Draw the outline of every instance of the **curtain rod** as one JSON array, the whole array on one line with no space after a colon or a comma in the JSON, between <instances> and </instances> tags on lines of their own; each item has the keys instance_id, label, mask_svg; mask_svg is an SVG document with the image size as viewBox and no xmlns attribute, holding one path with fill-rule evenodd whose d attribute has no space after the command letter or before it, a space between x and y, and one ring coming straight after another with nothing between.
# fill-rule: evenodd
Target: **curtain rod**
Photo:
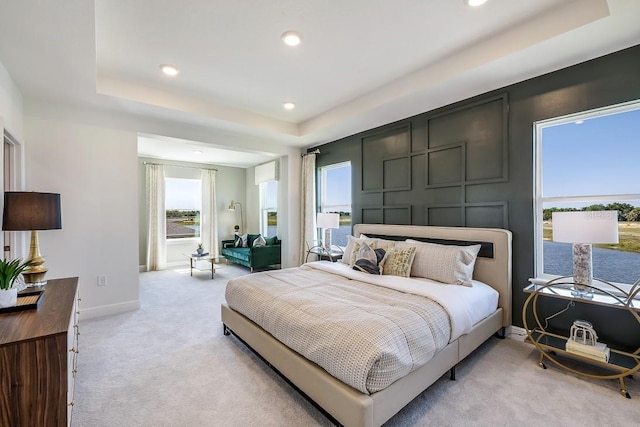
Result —
<instances>
[{"instance_id":1,"label":"curtain rod","mask_svg":"<svg viewBox=\"0 0 640 427\"><path fill-rule=\"evenodd\" d=\"M186 168L204 170L209 170L218 171L218 169L216 168L203 168L191 166L187 166L171 165L148 162L146 162L146 161L142 163L145 165L160 165L170 167Z\"/></svg>"},{"instance_id":2,"label":"curtain rod","mask_svg":"<svg viewBox=\"0 0 640 427\"><path fill-rule=\"evenodd\" d=\"M301 157L303 157L310 154L320 154L320 150L318 149L317 149L313 150L313 151L301 154Z\"/></svg>"}]
</instances>

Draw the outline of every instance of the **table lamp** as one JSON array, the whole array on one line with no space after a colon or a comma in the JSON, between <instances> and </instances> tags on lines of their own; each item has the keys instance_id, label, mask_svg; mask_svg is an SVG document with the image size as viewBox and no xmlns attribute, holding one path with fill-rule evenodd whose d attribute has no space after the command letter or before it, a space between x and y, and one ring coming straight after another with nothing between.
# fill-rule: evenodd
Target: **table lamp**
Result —
<instances>
[{"instance_id":1,"label":"table lamp","mask_svg":"<svg viewBox=\"0 0 640 427\"><path fill-rule=\"evenodd\" d=\"M573 243L573 272L574 284L573 295L584 297L593 297L591 286L593 277L592 266L592 244L618 244L618 211L573 211L571 212L552 212L553 242Z\"/></svg>"},{"instance_id":2,"label":"table lamp","mask_svg":"<svg viewBox=\"0 0 640 427\"><path fill-rule=\"evenodd\" d=\"M329 253L331 250L331 229L338 229L339 225L340 215L337 213L317 213L317 228L324 228L324 247Z\"/></svg>"},{"instance_id":3,"label":"table lamp","mask_svg":"<svg viewBox=\"0 0 640 427\"><path fill-rule=\"evenodd\" d=\"M5 192L2 227L3 231L31 231L30 246L29 254L27 259L32 261L31 266L22 273L27 286L34 286L46 284L44 277L48 269L44 267L44 259L39 252L38 230L61 229L61 213L60 194L54 193L22 192Z\"/></svg>"}]
</instances>

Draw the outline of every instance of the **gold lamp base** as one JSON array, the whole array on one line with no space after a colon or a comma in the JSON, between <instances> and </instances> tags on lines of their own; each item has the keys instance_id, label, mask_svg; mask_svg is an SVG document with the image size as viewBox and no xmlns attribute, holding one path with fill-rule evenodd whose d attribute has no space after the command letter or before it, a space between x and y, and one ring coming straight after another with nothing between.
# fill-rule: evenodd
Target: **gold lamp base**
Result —
<instances>
[{"instance_id":1,"label":"gold lamp base","mask_svg":"<svg viewBox=\"0 0 640 427\"><path fill-rule=\"evenodd\" d=\"M38 234L36 230L31 231L30 248L28 258L31 262L31 266L22 273L26 286L38 286L46 284L45 276L48 269L43 265L45 260L41 255L39 251L39 243Z\"/></svg>"}]
</instances>

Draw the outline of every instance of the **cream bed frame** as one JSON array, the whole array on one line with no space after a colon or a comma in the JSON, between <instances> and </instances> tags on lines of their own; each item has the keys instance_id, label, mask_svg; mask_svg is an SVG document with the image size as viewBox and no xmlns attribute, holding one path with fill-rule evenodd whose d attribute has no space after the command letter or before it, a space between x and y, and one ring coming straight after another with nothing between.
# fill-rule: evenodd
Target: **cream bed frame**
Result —
<instances>
[{"instance_id":1,"label":"cream bed frame","mask_svg":"<svg viewBox=\"0 0 640 427\"><path fill-rule=\"evenodd\" d=\"M226 303L221 306L225 336L232 332L242 340L338 422L347 427L370 427L382 425L418 395L448 371L453 369L457 364L492 335L511 324L511 232L502 229L358 224L354 226L354 236L364 234L426 238L480 242L489 242L493 244L493 258L478 257L475 265L474 278L490 285L499 292L499 307L496 312L474 326L470 332L450 343L425 365L380 391L369 395L364 394L334 378L321 368L285 346L244 316L229 308Z\"/></svg>"}]
</instances>

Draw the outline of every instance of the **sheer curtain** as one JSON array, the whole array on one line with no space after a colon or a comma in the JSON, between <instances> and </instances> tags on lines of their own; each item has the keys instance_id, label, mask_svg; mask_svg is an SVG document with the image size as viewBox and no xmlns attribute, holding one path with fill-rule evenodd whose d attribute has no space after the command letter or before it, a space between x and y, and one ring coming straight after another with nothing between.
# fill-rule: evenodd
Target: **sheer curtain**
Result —
<instances>
[{"instance_id":1,"label":"sheer curtain","mask_svg":"<svg viewBox=\"0 0 640 427\"><path fill-rule=\"evenodd\" d=\"M201 173L202 191L202 201L201 224L200 232L201 240L205 250L209 252L211 256L217 258L219 254L218 240L217 223L216 196L216 170L203 169Z\"/></svg>"},{"instance_id":2,"label":"sheer curtain","mask_svg":"<svg viewBox=\"0 0 640 427\"><path fill-rule=\"evenodd\" d=\"M147 252L147 271L162 270L166 268L167 259L166 252L166 225L165 202L165 174L163 165L146 164L146 191L148 210L148 229Z\"/></svg>"},{"instance_id":3,"label":"sheer curtain","mask_svg":"<svg viewBox=\"0 0 640 427\"><path fill-rule=\"evenodd\" d=\"M307 248L306 242L318 239L317 238L315 223L316 210L315 205L316 201L315 190L315 184L316 168L315 166L316 154L312 153L303 156L302 162L301 183L301 210L300 214L301 222L301 238L299 248L300 260L300 264L304 263L306 258Z\"/></svg>"}]
</instances>

